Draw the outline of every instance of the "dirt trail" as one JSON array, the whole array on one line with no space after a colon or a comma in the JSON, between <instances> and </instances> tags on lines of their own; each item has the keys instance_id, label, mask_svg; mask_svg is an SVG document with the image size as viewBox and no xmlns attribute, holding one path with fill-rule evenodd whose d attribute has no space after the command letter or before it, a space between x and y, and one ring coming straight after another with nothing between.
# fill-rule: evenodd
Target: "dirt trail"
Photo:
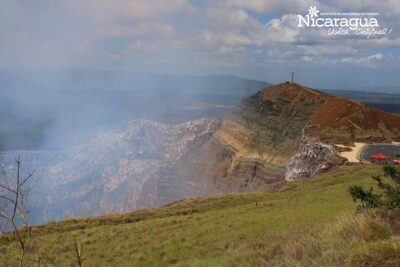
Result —
<instances>
[{"instance_id":1,"label":"dirt trail","mask_svg":"<svg viewBox=\"0 0 400 267\"><path fill-rule=\"evenodd\" d=\"M346 151L338 153L339 155L340 156L345 158L350 162L360 162L360 154L362 150L366 145L366 143L355 143L355 147L351 147L342 145L337 145L338 147L351 149L351 151Z\"/></svg>"},{"instance_id":2,"label":"dirt trail","mask_svg":"<svg viewBox=\"0 0 400 267\"><path fill-rule=\"evenodd\" d=\"M361 131L363 130L363 129L351 120L349 118L345 118L345 120L346 120L357 129Z\"/></svg>"}]
</instances>

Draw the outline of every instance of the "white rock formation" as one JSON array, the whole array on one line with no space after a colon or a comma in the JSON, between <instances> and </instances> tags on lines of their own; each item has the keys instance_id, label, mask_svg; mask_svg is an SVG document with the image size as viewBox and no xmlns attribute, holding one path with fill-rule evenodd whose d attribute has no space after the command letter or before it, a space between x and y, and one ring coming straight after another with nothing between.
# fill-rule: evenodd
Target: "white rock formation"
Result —
<instances>
[{"instance_id":1,"label":"white rock formation","mask_svg":"<svg viewBox=\"0 0 400 267\"><path fill-rule=\"evenodd\" d=\"M330 145L318 142L314 138L303 136L299 148L298 153L291 157L286 165L285 180L290 181L298 180L299 179L312 176L324 170L329 168L333 165L333 161L335 156L334 148Z\"/></svg>"}]
</instances>

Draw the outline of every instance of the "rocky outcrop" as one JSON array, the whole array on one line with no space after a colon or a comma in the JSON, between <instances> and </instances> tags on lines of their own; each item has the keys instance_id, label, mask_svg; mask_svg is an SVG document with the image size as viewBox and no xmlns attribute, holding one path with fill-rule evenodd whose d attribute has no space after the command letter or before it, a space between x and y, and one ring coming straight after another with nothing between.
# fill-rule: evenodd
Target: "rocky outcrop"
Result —
<instances>
[{"instance_id":1,"label":"rocky outcrop","mask_svg":"<svg viewBox=\"0 0 400 267\"><path fill-rule=\"evenodd\" d=\"M286 165L285 180L292 181L300 179L306 177L310 177L316 174L333 166L336 159L336 155L333 147L330 145L318 142L314 138L303 136L299 148L298 153L291 157Z\"/></svg>"}]
</instances>

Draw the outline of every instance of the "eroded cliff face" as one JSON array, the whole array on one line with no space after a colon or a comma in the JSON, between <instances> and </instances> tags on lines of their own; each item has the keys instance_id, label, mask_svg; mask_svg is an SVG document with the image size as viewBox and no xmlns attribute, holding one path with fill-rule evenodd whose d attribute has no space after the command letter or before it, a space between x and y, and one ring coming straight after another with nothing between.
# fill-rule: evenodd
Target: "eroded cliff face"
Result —
<instances>
[{"instance_id":1,"label":"eroded cliff face","mask_svg":"<svg viewBox=\"0 0 400 267\"><path fill-rule=\"evenodd\" d=\"M158 187L152 187L148 185L149 181L168 183L168 173L174 173L176 167L193 148L200 147L210 139L220 124L219 120L202 119L177 125L171 125L144 120L132 121L125 130L101 135L90 142L65 151L38 152L28 151L4 153L0 153L0 163L5 172L11 176L14 169L14 160L17 155L21 155L24 173L35 169L35 175L30 184L30 193L32 216L35 223L41 223L51 219L59 219L72 216L84 216L101 214L113 212L124 212L143 207L153 207L165 202L159 199L165 197L166 201L188 196L182 192L179 196L167 191L182 185L174 185L172 181L171 189L163 190ZM142 202L143 196L147 196L147 201Z\"/></svg>"},{"instance_id":2,"label":"eroded cliff face","mask_svg":"<svg viewBox=\"0 0 400 267\"><path fill-rule=\"evenodd\" d=\"M137 120L130 123L125 130L101 135L86 144L63 151L28 151L0 153L0 163L5 172L12 175L15 157L20 154L24 172L35 170L35 175L30 184L30 205L32 223L38 224L51 220L57 220L67 217L75 217L97 215L117 212L122 213L148 207L158 207L183 198L197 196L206 196L238 192L263 191L283 181L283 167L272 165L269 158L241 147L243 136L237 136L236 143L232 143L235 129L247 134L242 125L231 125L216 119L202 119L176 125L172 125L145 120Z\"/></svg>"},{"instance_id":3,"label":"eroded cliff face","mask_svg":"<svg viewBox=\"0 0 400 267\"><path fill-rule=\"evenodd\" d=\"M311 137L303 136L297 153L293 156L289 160L286 165L285 180L290 181L294 181L303 178L312 176L324 170L328 169L334 165L337 161L337 157L333 146L319 142L315 139Z\"/></svg>"}]
</instances>

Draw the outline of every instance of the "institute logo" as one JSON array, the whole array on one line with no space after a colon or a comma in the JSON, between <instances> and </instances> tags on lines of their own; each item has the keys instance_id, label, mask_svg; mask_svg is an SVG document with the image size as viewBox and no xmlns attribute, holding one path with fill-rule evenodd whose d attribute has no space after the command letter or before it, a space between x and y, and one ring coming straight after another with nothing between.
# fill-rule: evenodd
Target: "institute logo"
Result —
<instances>
[{"instance_id":1,"label":"institute logo","mask_svg":"<svg viewBox=\"0 0 400 267\"><path fill-rule=\"evenodd\" d=\"M387 36L392 32L392 29L387 27L381 27L379 20L379 13L368 13L346 12L320 12L316 6L310 6L306 15L298 15L298 22L297 27L306 28L315 28L327 31L327 35L356 35L368 38L374 37Z\"/></svg>"},{"instance_id":2,"label":"institute logo","mask_svg":"<svg viewBox=\"0 0 400 267\"><path fill-rule=\"evenodd\" d=\"M310 8L308 10L308 16L312 17L310 18L314 17L318 17L319 9L318 11L316 6L310 6Z\"/></svg>"}]
</instances>

